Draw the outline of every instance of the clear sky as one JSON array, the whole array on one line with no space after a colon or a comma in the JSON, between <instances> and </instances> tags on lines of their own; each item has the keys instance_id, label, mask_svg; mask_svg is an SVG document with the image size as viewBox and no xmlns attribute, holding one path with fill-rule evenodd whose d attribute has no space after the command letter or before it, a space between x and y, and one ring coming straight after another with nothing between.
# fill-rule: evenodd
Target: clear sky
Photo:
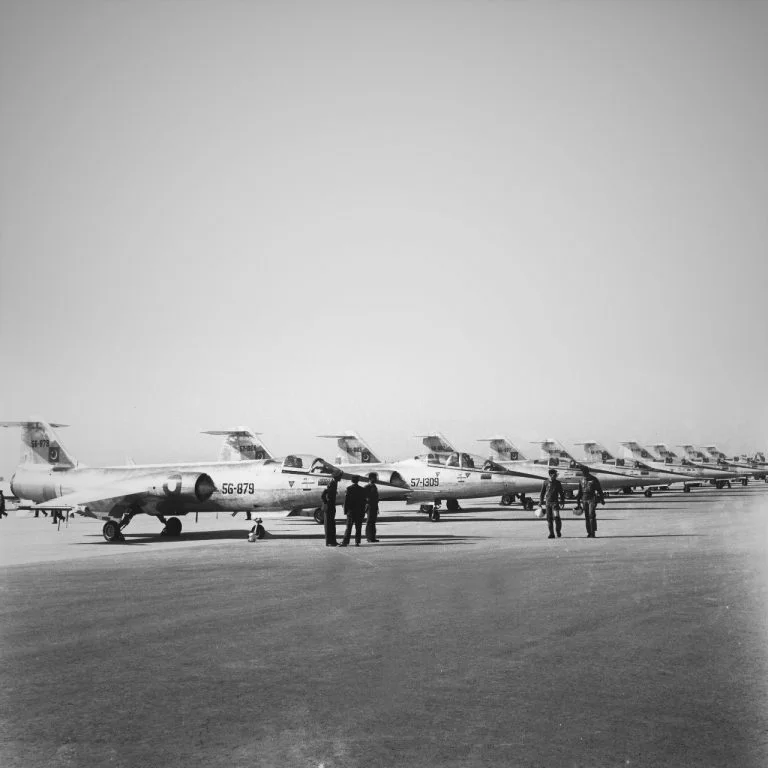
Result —
<instances>
[{"instance_id":1,"label":"clear sky","mask_svg":"<svg viewBox=\"0 0 768 768\"><path fill-rule=\"evenodd\" d=\"M523 446L536 438L619 440L716 441L729 452L768 447L768 253L768 4L760 2L510 2L496 1L321 2L0 0L0 419L44 418L73 425L62 436L73 454L88 464L215 457L218 445L197 430L246 424L262 432L275 451L335 451L315 434L355 428L380 452L394 459L417 452L413 432L437 428L469 450L482 450L473 439L501 431ZM0 474L9 474L18 456L18 434L0 430Z\"/></svg>"}]
</instances>

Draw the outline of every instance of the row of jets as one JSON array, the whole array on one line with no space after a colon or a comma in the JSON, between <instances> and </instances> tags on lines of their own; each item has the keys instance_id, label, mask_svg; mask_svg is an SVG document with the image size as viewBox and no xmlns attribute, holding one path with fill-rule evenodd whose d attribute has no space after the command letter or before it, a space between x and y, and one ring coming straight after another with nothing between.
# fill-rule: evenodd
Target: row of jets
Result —
<instances>
[{"instance_id":1,"label":"row of jets","mask_svg":"<svg viewBox=\"0 0 768 768\"><path fill-rule=\"evenodd\" d=\"M450 511L459 509L458 500L498 496L505 507L518 500L526 510L535 506L527 494L538 493L551 468L555 468L567 493L576 489L584 465L597 476L606 492L629 492L642 488L647 496L655 490L678 486L687 492L694 486L711 484L719 488L751 479L768 480L768 464L763 453L729 458L714 446L683 445L680 455L663 443L645 447L634 441L622 442L624 457L617 457L595 441L581 443L585 458L577 460L556 440L540 441L540 459L527 458L504 436L481 439L490 446L490 457L457 451L441 433L420 434L426 453L395 462L382 461L362 438L354 432L320 436L335 439L340 453L333 463L313 454L293 454L280 458L273 455L257 434L246 428L206 431L224 439L218 461L211 462L91 467L80 464L61 442L55 430L66 425L35 421L7 421L0 426L21 429L22 459L11 480L11 493L20 500L20 508L75 513L104 521L103 536L109 543L122 540L122 531L136 514L152 515L163 524L162 534L177 537L183 528L180 518L192 513L228 512L233 514L277 512L299 514L313 510L315 519L322 523L321 494L334 476L338 479L340 499L354 478L366 480L374 472L381 499L417 504L433 521L438 521L443 500Z\"/></svg>"}]
</instances>

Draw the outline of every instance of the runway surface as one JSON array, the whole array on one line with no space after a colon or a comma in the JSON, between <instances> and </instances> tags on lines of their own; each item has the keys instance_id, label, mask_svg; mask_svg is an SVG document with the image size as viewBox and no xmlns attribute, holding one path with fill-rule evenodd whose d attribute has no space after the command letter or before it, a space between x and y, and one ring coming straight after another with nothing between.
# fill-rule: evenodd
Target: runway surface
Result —
<instances>
[{"instance_id":1,"label":"runway surface","mask_svg":"<svg viewBox=\"0 0 768 768\"><path fill-rule=\"evenodd\" d=\"M599 511L598 539L586 539L583 519L564 512L563 539L547 540L545 523L518 508L478 505L433 524L410 508L385 504L378 545L325 549L320 527L307 518L268 520L269 539L249 545L242 518L186 520L181 539L159 538L157 522L137 516L124 546L104 543L99 522L79 518L60 530L48 521L14 514L0 522L1 632L0 763L5 768L48 766L642 766L768 766L768 486L756 484L746 488L612 498Z\"/></svg>"}]
</instances>

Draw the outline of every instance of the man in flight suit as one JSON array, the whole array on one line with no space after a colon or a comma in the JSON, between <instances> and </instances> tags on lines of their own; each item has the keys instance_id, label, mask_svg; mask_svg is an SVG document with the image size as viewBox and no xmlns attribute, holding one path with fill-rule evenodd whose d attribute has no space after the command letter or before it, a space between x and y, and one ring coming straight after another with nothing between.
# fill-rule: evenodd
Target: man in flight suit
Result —
<instances>
[{"instance_id":1,"label":"man in flight suit","mask_svg":"<svg viewBox=\"0 0 768 768\"><path fill-rule=\"evenodd\" d=\"M355 529L355 540L356 546L360 545L362 533L362 524L365 513L366 495L366 491L358 485L359 477L354 477L351 485L347 488L344 505L344 511L347 518L346 530L342 541L341 546L348 546L351 536L353 525Z\"/></svg>"},{"instance_id":2,"label":"man in flight suit","mask_svg":"<svg viewBox=\"0 0 768 768\"><path fill-rule=\"evenodd\" d=\"M338 477L335 472L329 484L321 494L321 498L324 504L324 517L325 545L329 547L338 546L336 535L336 498L338 490Z\"/></svg>"},{"instance_id":3,"label":"man in flight suit","mask_svg":"<svg viewBox=\"0 0 768 768\"><path fill-rule=\"evenodd\" d=\"M555 532L553 528L553 517L555 525L557 537L561 537L561 530L562 524L560 514L560 506L565 504L565 494L561 483L557 478L557 471L554 469L549 469L549 480L545 481L540 494L540 504L546 504L546 511L549 534L548 538L552 539L555 538Z\"/></svg>"},{"instance_id":4,"label":"man in flight suit","mask_svg":"<svg viewBox=\"0 0 768 768\"><path fill-rule=\"evenodd\" d=\"M605 502L602 488L598 479L592 475L588 467L583 465L582 470L583 476L580 481L577 496L577 504L581 502L584 512L588 537L595 537L597 528L596 509L598 501L604 506Z\"/></svg>"},{"instance_id":5,"label":"man in flight suit","mask_svg":"<svg viewBox=\"0 0 768 768\"><path fill-rule=\"evenodd\" d=\"M368 476L369 482L365 489L367 501L366 510L367 508L366 541L374 543L379 541L376 536L376 525L379 507L379 494L375 483L377 476L375 472L371 472Z\"/></svg>"}]
</instances>

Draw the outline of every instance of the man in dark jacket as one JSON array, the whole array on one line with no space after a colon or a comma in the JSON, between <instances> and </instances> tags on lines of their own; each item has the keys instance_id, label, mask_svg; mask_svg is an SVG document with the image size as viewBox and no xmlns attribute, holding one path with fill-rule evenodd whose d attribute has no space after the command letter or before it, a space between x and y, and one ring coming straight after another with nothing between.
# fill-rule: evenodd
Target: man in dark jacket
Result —
<instances>
[{"instance_id":1,"label":"man in dark jacket","mask_svg":"<svg viewBox=\"0 0 768 768\"><path fill-rule=\"evenodd\" d=\"M379 497L378 490L375 483L377 476L375 472L371 472L368 476L369 482L365 489L367 501L366 506L367 513L366 534L366 540L373 543L378 541L377 536L376 525L379 507Z\"/></svg>"},{"instance_id":2,"label":"man in dark jacket","mask_svg":"<svg viewBox=\"0 0 768 768\"><path fill-rule=\"evenodd\" d=\"M565 494L561 483L557 478L557 471L554 469L549 469L549 480L545 481L540 494L540 504L546 504L546 511L549 534L548 538L552 539L555 538L555 531L553 528L553 518L554 520L557 537L561 537L561 532L562 524L560 514L560 506L565 503Z\"/></svg>"},{"instance_id":3,"label":"man in dark jacket","mask_svg":"<svg viewBox=\"0 0 768 768\"><path fill-rule=\"evenodd\" d=\"M587 466L582 466L582 472L583 476L580 481L579 488L577 494L577 503L583 507L588 537L595 537L597 528L596 509L597 503L605 504L603 492L600 482L595 476L593 476Z\"/></svg>"},{"instance_id":4,"label":"man in dark jacket","mask_svg":"<svg viewBox=\"0 0 768 768\"><path fill-rule=\"evenodd\" d=\"M325 542L326 546L333 547L338 545L336 537L336 500L338 489L338 477L335 473L329 484L320 495L323 502L324 518Z\"/></svg>"},{"instance_id":5,"label":"man in dark jacket","mask_svg":"<svg viewBox=\"0 0 768 768\"><path fill-rule=\"evenodd\" d=\"M351 485L347 488L344 505L344 511L347 518L346 530L342 541L341 546L347 546L350 541L353 525L355 529L355 540L356 546L360 545L362 534L362 524L365 513L366 495L366 491L358 485L359 477L354 477Z\"/></svg>"},{"instance_id":6,"label":"man in dark jacket","mask_svg":"<svg viewBox=\"0 0 768 768\"><path fill-rule=\"evenodd\" d=\"M0 489L0 520L4 516L8 516L8 513L6 511L6 503L3 491Z\"/></svg>"}]
</instances>

